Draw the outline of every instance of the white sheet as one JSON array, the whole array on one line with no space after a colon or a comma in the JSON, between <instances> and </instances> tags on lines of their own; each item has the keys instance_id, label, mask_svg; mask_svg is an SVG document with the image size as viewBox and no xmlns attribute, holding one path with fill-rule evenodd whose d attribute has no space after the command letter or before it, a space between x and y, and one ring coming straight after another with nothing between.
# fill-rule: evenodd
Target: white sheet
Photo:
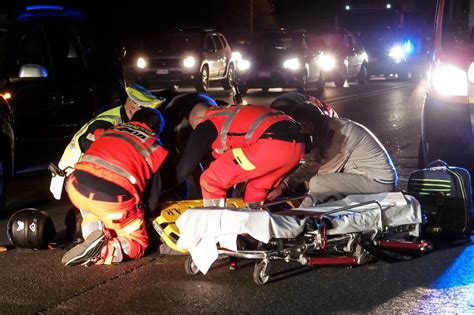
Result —
<instances>
[{"instance_id":1,"label":"white sheet","mask_svg":"<svg viewBox=\"0 0 474 315\"><path fill-rule=\"evenodd\" d=\"M187 249L190 253L196 266L205 274L218 256L217 243L222 247L236 251L236 240L238 235L246 233L258 240L267 243L272 238L293 238L303 232L306 220L288 216L273 215L267 211L257 210L250 211L243 209L210 209L212 208L200 209L189 209L181 215L176 222L180 232L180 237L176 245L181 249Z\"/></svg>"}]
</instances>

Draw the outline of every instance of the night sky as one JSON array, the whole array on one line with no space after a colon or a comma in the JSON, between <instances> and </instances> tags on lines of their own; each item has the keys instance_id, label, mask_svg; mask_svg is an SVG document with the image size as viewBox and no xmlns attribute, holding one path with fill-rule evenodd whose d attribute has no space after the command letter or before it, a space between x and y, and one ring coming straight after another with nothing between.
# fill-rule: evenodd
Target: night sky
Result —
<instances>
[{"instance_id":1,"label":"night sky","mask_svg":"<svg viewBox=\"0 0 474 315\"><path fill-rule=\"evenodd\" d=\"M94 0L34 0L30 1L16 0L15 5L31 4L33 2L59 4L81 8L91 21L95 21L99 28L115 40L125 43L148 40L174 26L189 26L212 27L219 29L230 37L250 33L250 4L253 3L254 14L253 25L253 31L263 30L264 25L268 25L268 16L272 17L274 27L303 28L316 28L322 25L333 25L337 22L342 23L341 17L344 13L344 5L351 2L378 3L385 3L389 1L365 0L205 0L195 1L173 0L169 1L135 0L108 1ZM424 24L432 24L431 18L434 14L435 0L416 1L412 0L393 0L395 7L407 2L416 3L418 13ZM14 2L1 0L0 7L5 6ZM338 21L335 16L339 17Z\"/></svg>"}]
</instances>

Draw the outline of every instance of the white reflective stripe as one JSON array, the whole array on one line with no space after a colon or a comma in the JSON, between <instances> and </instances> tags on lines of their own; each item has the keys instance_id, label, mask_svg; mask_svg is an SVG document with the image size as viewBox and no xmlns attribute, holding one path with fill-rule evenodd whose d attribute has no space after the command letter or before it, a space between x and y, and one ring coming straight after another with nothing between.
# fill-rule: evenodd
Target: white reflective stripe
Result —
<instances>
[{"instance_id":1,"label":"white reflective stripe","mask_svg":"<svg viewBox=\"0 0 474 315\"><path fill-rule=\"evenodd\" d=\"M254 132L257 128L262 122L265 119L272 116L280 115L283 113L279 112L267 112L257 117L250 127L246 134L245 138L248 143L250 141L252 137Z\"/></svg>"},{"instance_id":2,"label":"white reflective stripe","mask_svg":"<svg viewBox=\"0 0 474 315\"><path fill-rule=\"evenodd\" d=\"M109 213L111 214L107 214L106 217L112 220L117 220L123 218L123 213Z\"/></svg>"},{"instance_id":3,"label":"white reflective stripe","mask_svg":"<svg viewBox=\"0 0 474 315\"><path fill-rule=\"evenodd\" d=\"M128 180L134 185L138 184L134 176L132 175L127 171L122 168L111 163L101 158L93 156L86 155L82 157L81 161L90 162L100 166L113 172L119 175L124 177Z\"/></svg>"},{"instance_id":4,"label":"white reflective stripe","mask_svg":"<svg viewBox=\"0 0 474 315\"><path fill-rule=\"evenodd\" d=\"M144 158L151 170L152 168L153 170L153 164L150 158L151 154L158 149L159 145L156 141L152 145L148 146L144 149L141 148L139 144L134 141L127 136L121 134L111 133L106 133L100 138L106 137L110 137L119 139L123 140L134 147Z\"/></svg>"},{"instance_id":5,"label":"white reflective stripe","mask_svg":"<svg viewBox=\"0 0 474 315\"><path fill-rule=\"evenodd\" d=\"M394 184L395 182L395 180L387 180L379 179L375 179L373 180L379 183L386 184Z\"/></svg>"},{"instance_id":6,"label":"white reflective stripe","mask_svg":"<svg viewBox=\"0 0 474 315\"><path fill-rule=\"evenodd\" d=\"M236 110L228 114L228 116L224 125L221 131L220 138L221 142L221 146L223 151L224 152L228 150L226 143L227 139L227 134L229 130L231 124L237 113L244 107L240 106Z\"/></svg>"},{"instance_id":7,"label":"white reflective stripe","mask_svg":"<svg viewBox=\"0 0 474 315\"><path fill-rule=\"evenodd\" d=\"M218 154L223 154L225 151L223 149L219 148L215 148L215 152Z\"/></svg>"},{"instance_id":8,"label":"white reflective stripe","mask_svg":"<svg viewBox=\"0 0 474 315\"><path fill-rule=\"evenodd\" d=\"M88 133L86 137L87 139L91 141L95 141L95 137L94 134L90 133Z\"/></svg>"},{"instance_id":9,"label":"white reflective stripe","mask_svg":"<svg viewBox=\"0 0 474 315\"><path fill-rule=\"evenodd\" d=\"M136 219L134 220L122 228L122 229L125 233L130 234L140 229L143 223L143 221L144 220Z\"/></svg>"},{"instance_id":10,"label":"white reflective stripe","mask_svg":"<svg viewBox=\"0 0 474 315\"><path fill-rule=\"evenodd\" d=\"M124 254L129 255L130 253L130 241L127 239L123 237L117 237L116 239L120 242L121 246L121 248Z\"/></svg>"},{"instance_id":11,"label":"white reflective stripe","mask_svg":"<svg viewBox=\"0 0 474 315\"><path fill-rule=\"evenodd\" d=\"M124 247L120 239L116 238L112 240L112 245L114 249L112 256L111 262L115 263L119 263L123 261L123 252L125 252Z\"/></svg>"}]
</instances>

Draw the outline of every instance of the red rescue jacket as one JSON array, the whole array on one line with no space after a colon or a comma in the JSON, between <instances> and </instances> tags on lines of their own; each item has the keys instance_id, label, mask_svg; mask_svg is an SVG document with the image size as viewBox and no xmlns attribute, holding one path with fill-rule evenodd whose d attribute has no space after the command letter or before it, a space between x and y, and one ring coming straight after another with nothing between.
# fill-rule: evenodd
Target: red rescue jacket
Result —
<instances>
[{"instance_id":1,"label":"red rescue jacket","mask_svg":"<svg viewBox=\"0 0 474 315\"><path fill-rule=\"evenodd\" d=\"M279 121L293 121L292 118L279 111L266 107L251 105L228 105L228 106L212 108L209 109L201 122L210 121L214 124L218 132L216 140L212 143L213 155L216 158L228 150L234 148L244 148L256 142L270 126Z\"/></svg>"},{"instance_id":2,"label":"red rescue jacket","mask_svg":"<svg viewBox=\"0 0 474 315\"><path fill-rule=\"evenodd\" d=\"M81 159L75 166L76 169L85 171L122 187L131 193L139 201L140 197L143 192L148 181L151 177L160 167L168 153L146 124L135 122L130 122L106 131L95 131L96 139Z\"/></svg>"}]
</instances>

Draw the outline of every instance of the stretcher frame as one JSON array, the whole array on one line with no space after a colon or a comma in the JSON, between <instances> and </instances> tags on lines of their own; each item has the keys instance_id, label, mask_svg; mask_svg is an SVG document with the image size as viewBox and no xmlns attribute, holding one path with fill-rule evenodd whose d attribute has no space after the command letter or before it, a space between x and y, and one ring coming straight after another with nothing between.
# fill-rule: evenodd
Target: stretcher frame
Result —
<instances>
[{"instance_id":1,"label":"stretcher frame","mask_svg":"<svg viewBox=\"0 0 474 315\"><path fill-rule=\"evenodd\" d=\"M310 222L320 222L315 226L311 227L295 239L272 239L268 246L258 242L257 248L252 250L240 249L236 251L225 248L218 248L218 259L233 258L255 260L255 265L253 273L253 279L256 284L261 285L266 284L270 280L271 262L279 260L287 262L296 262L302 265L312 266L333 265L340 265L353 266L366 264L373 256L380 257L380 253L389 254L386 252L407 254L411 256L417 256L425 253L432 249L432 244L424 240L409 237L410 233L416 230L417 224L402 225L394 227L384 227L382 231L359 232L336 235L330 235L326 233L328 229L325 218L332 214L345 211L353 212L357 208L375 203L380 211L384 210L378 201L374 200L333 210L313 217ZM195 275L200 272L194 263L191 256L188 256L184 266L186 274Z\"/></svg>"}]
</instances>

